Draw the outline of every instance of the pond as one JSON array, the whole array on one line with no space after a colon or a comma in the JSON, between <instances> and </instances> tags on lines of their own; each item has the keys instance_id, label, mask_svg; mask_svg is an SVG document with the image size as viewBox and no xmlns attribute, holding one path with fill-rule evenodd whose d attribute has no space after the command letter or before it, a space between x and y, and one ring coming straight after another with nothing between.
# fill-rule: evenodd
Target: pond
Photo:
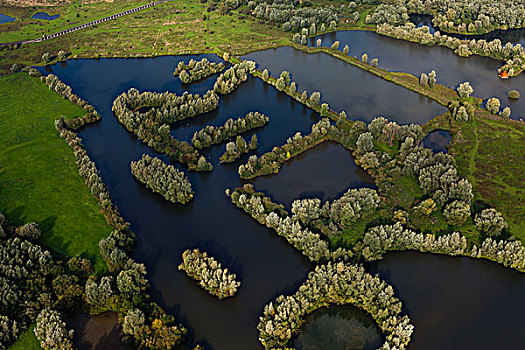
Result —
<instances>
[{"instance_id":1,"label":"pond","mask_svg":"<svg viewBox=\"0 0 525 350\"><path fill-rule=\"evenodd\" d=\"M429 99L409 90L384 80L359 68L324 53L308 54L290 47L280 47L251 53L242 57L257 62L260 69L267 69L272 76L278 77L282 71L286 70L291 73L292 80L296 82L298 91L306 90L309 94L314 91L321 92L321 100L329 104L331 108L339 112L344 110L350 119L368 122L377 116L384 116L401 124L417 123L423 124L435 117L446 112L446 108Z\"/></svg>"},{"instance_id":2,"label":"pond","mask_svg":"<svg viewBox=\"0 0 525 350\"><path fill-rule=\"evenodd\" d=\"M335 142L323 142L323 143L285 163L278 174L257 178L253 182L256 189L270 196L273 201L284 204L287 210L291 210L291 204L295 199L312 198L319 198L323 202L329 200L331 201L341 196L348 188L375 187L373 178L360 167L356 165L352 158L351 152ZM325 174L330 174L329 178Z\"/></svg>"},{"instance_id":3,"label":"pond","mask_svg":"<svg viewBox=\"0 0 525 350\"><path fill-rule=\"evenodd\" d=\"M97 315L91 315L83 314L77 315L69 320L68 327L74 330L74 341L78 350L100 350L104 349L121 350L131 350L132 346L126 344L121 341L121 328L118 322L118 315L114 312L107 312Z\"/></svg>"},{"instance_id":4,"label":"pond","mask_svg":"<svg viewBox=\"0 0 525 350\"><path fill-rule=\"evenodd\" d=\"M497 39L501 40L503 45L507 42L515 44L519 43L523 46L525 46L525 28L520 29L496 30L483 34L464 34L441 32L449 36L458 38L462 40L470 40L474 39L478 40L482 39L487 41L491 41ZM434 28L431 15L410 14L410 21L417 26L415 27L428 26L432 34L439 28Z\"/></svg>"},{"instance_id":5,"label":"pond","mask_svg":"<svg viewBox=\"0 0 525 350\"><path fill-rule=\"evenodd\" d=\"M385 341L381 331L371 316L356 308L350 305L344 306L334 306L316 311L307 317L307 322L302 328L293 345L297 350L375 350Z\"/></svg>"},{"instance_id":6,"label":"pond","mask_svg":"<svg viewBox=\"0 0 525 350\"><path fill-rule=\"evenodd\" d=\"M15 17L7 16L9 15L0 14L0 24L8 23L16 20L16 18Z\"/></svg>"},{"instance_id":7,"label":"pond","mask_svg":"<svg viewBox=\"0 0 525 350\"><path fill-rule=\"evenodd\" d=\"M464 58L455 54L453 50L444 47L436 46L432 47L379 35L373 32L365 31L341 31L343 32L329 33L310 39L309 45L314 47L316 38L321 38L323 46L330 47L334 41L339 41L341 50L347 43L350 49L349 55L359 57L366 52L370 59L379 58L379 67L392 71L408 72L416 76L435 70L437 74L437 83L453 88L465 81L469 81L474 89L473 95L485 99L496 97L500 99L502 107L509 106L512 111L512 118L516 119L525 117L525 97L517 100L508 98L508 90L515 89L525 95L525 74L510 79L502 80L497 76L497 69L501 66L501 62L487 57L475 56ZM351 88L351 80L350 80L347 88ZM311 67L317 68L315 63Z\"/></svg>"},{"instance_id":8,"label":"pond","mask_svg":"<svg viewBox=\"0 0 525 350\"><path fill-rule=\"evenodd\" d=\"M241 185L237 172L238 162L228 165L218 165L218 159L224 151L224 145L213 146L204 152L216 168L210 174L188 173L196 194L194 201L185 206L172 204L143 187L130 175L129 164L145 153L156 155L120 125L110 109L116 96L132 87L145 91L182 93L186 88L192 93L204 93L213 86L216 75L188 87L172 74L177 62L206 57L213 62L219 61L215 55L171 56L143 59L68 60L41 70L54 73L101 113L102 121L84 128L80 133L90 157L96 164L122 216L130 222L138 238L134 257L146 265L154 299L189 329L189 343L194 344L198 342L213 350L261 349L256 326L264 305L279 295L293 293L304 280L312 266L302 255L284 240L232 205L224 194L225 189ZM261 154L280 144L298 131L306 134L318 116L287 96L252 76L234 93L222 97L218 111L177 123L173 127L174 135L187 139L197 129L208 123L218 124L229 116L238 117L259 108L270 116L270 123L257 131L260 146L256 153ZM348 186L364 186L368 179L359 175L348 153L340 147L327 143L304 154L302 158L283 166L283 184L289 171L299 184L288 197L315 192L329 199L339 195ZM206 250L238 276L242 283L237 295L233 298L220 301L209 295L177 269L183 250L196 247ZM447 280L446 292L464 288L467 281L488 288L484 292L494 291L503 295L505 305L522 301L524 275L506 270L492 263L468 260L462 273L472 273L469 278ZM477 337L479 333L489 334L481 321L475 321L468 330L454 322L425 323L421 316L425 306L434 311L433 305L420 304L422 296L400 288L399 295L406 304L409 315L418 304L423 310L416 314L417 341L412 349L432 349L435 336L449 348L460 348L464 339L445 336L443 331L462 333L465 338ZM490 307L481 308L476 298L466 298L444 311L453 320L476 309L476 315L500 334L519 336L525 312L508 313L502 322L507 329L488 321L501 317L501 310ZM500 276L483 271L494 269L511 274L520 293L515 295L510 285L504 283L505 291L499 288ZM416 274L409 282L417 285L419 290L436 286L430 265L428 276ZM386 97L369 103L370 108L380 110L384 101L394 107L402 103ZM264 188L268 194L285 202L289 200L286 196L280 197L281 184ZM390 280L389 264L396 265L388 259L379 263L385 279ZM412 273L425 271L417 258L410 258ZM414 111L425 110L422 106L433 106L425 99L415 99ZM445 264L437 276L454 274L456 267ZM254 186L263 188L277 177L257 180ZM355 332L366 332L368 328L360 325ZM392 91L405 89L392 84ZM330 157L338 160L328 166ZM356 80L354 86L362 85L360 80ZM316 173L305 175L306 169ZM368 75L362 78L370 84ZM395 288L398 280L391 280ZM447 262L448 257L438 257Z\"/></svg>"},{"instance_id":9,"label":"pond","mask_svg":"<svg viewBox=\"0 0 525 350\"><path fill-rule=\"evenodd\" d=\"M431 149L435 153L441 152L445 153L449 152L447 147L451 140L451 135L449 131L443 130L436 130L431 132L423 139L423 143L424 147Z\"/></svg>"},{"instance_id":10,"label":"pond","mask_svg":"<svg viewBox=\"0 0 525 350\"><path fill-rule=\"evenodd\" d=\"M42 20L47 20L49 21L54 20L60 17L60 14L51 15L45 12L36 12L31 18Z\"/></svg>"},{"instance_id":11,"label":"pond","mask_svg":"<svg viewBox=\"0 0 525 350\"><path fill-rule=\"evenodd\" d=\"M377 273L395 288L396 295L404 302L404 308L414 323L415 329L410 346L410 350L473 349L522 349L525 342L525 274L504 267L492 262L464 257L453 257L411 252L388 253L383 260L364 266L372 273Z\"/></svg>"}]
</instances>

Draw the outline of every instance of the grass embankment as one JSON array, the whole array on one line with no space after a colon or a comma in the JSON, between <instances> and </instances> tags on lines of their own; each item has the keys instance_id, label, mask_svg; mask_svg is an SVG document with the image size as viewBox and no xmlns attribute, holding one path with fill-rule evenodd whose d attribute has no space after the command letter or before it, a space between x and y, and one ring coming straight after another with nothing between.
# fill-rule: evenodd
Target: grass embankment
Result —
<instances>
[{"instance_id":1,"label":"grass embankment","mask_svg":"<svg viewBox=\"0 0 525 350\"><path fill-rule=\"evenodd\" d=\"M476 200L483 206L493 207L502 213L508 223L510 233L525 242L525 159L524 155L525 135L525 124L514 120L492 117L486 112L477 111L474 121L460 125L459 129L454 138L451 149L455 154L459 173L471 182Z\"/></svg>"},{"instance_id":2,"label":"grass embankment","mask_svg":"<svg viewBox=\"0 0 525 350\"><path fill-rule=\"evenodd\" d=\"M38 223L43 233L42 240L53 251L70 256L81 255L90 259L99 273L106 271L106 266L99 253L98 241L107 236L112 230L100 212L97 203L80 177L73 152L64 140L60 138L54 126L54 119L61 116L68 118L83 116L84 112L81 108L60 97L51 91L39 80L24 73L18 73L0 78L0 209L13 224L18 225L33 221Z\"/></svg>"},{"instance_id":3,"label":"grass embankment","mask_svg":"<svg viewBox=\"0 0 525 350\"><path fill-rule=\"evenodd\" d=\"M39 342L34 333L34 324L25 331L21 333L16 342L11 345L8 349L11 350L40 350L42 349Z\"/></svg>"}]
</instances>

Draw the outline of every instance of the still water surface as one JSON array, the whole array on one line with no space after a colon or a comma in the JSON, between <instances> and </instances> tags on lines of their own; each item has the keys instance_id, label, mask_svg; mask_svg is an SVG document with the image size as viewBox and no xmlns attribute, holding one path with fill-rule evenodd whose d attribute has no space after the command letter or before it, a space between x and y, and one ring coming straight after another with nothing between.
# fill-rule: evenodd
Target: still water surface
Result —
<instances>
[{"instance_id":1,"label":"still water surface","mask_svg":"<svg viewBox=\"0 0 525 350\"><path fill-rule=\"evenodd\" d=\"M137 238L135 258L146 264L154 298L190 329L190 341L202 343L211 349L260 349L256 328L258 317L267 302L282 293L292 293L304 280L312 265L289 244L233 206L224 195L224 189L240 186L236 164L223 166L218 164L218 158L224 151L224 145L212 147L205 152L216 168L210 174L187 174L196 192L195 200L186 206L172 204L138 184L129 172L129 162L137 159L144 153L155 154L121 126L110 110L115 96L132 87L150 91L182 93L185 89L202 94L213 86L216 75L187 87L171 74L178 61L206 57L211 61L218 61L217 57L203 55L143 59L72 60L54 65L48 68L101 113L102 121L83 129L80 135L123 217L130 222ZM251 78L234 93L221 98L220 110L173 125L173 133L186 140L197 129L208 123L218 124L229 116L238 117L257 109L270 116L270 124L256 131L260 145L258 155L265 152L299 131L306 133L318 118L315 114L258 79ZM283 174L290 172L289 178L302 184L287 195L283 183L271 186L269 177L265 190L272 196L286 202L293 196L322 193L323 199L330 199L345 191L348 186L371 186L366 178L359 174L350 158L336 170L326 159L342 159L346 151L340 147L328 144L305 153L304 159L292 162L283 169ZM463 300L445 313L453 320L474 308L477 313L488 321L494 334L514 334L510 341L517 341L525 312L513 313L513 304L523 305L525 275L500 268L519 294L506 294L500 299L500 280L486 267L498 265L469 260L463 273L470 273L486 287L485 293L492 296L499 308L480 308L476 298ZM236 297L218 302L177 269L183 250L195 247L206 250L239 276L242 284ZM423 312L434 307L426 292L411 293L407 293L402 280L391 280L419 329L412 349L427 349L434 346L433 337L442 337L448 348L457 348L465 344L462 339L443 337L443 330L463 333L467 337L479 337L487 334L485 327L479 321L467 330L455 327L455 322L432 324L416 310ZM468 288L473 280L457 278L439 286L417 273L409 282L425 290L430 289L436 294ZM401 253L398 258L387 258L376 266L388 281L395 268L407 259L412 262L405 267L409 273L420 272L419 261ZM444 257L437 257L438 261L428 268L428 277L443 279L455 272L453 266L439 263ZM385 96L383 100L370 103L370 107L380 111L385 100L395 107L400 102ZM423 110L432 103L416 99L413 108ZM367 332L367 326L361 323L355 330L361 335ZM500 322L500 307L507 311L504 322ZM308 70L298 61L297 66L304 71ZM310 157L320 161L308 163ZM264 188L265 178L260 185Z\"/></svg>"},{"instance_id":2,"label":"still water surface","mask_svg":"<svg viewBox=\"0 0 525 350\"><path fill-rule=\"evenodd\" d=\"M316 38L322 38L322 46L329 47L336 41L340 41L340 50L346 45L350 47L349 56L361 57L366 52L370 60L374 58L379 58L379 67L392 71L408 72L416 76L435 70L437 74L437 82L448 87L454 88L464 81L469 81L474 89L473 95L485 99L496 97L500 99L502 107L509 106L512 111L512 119L525 118L525 97L517 100L509 99L507 95L509 89L515 89L525 96L525 73L511 79L501 80L497 74L497 69L501 66L502 62L487 57L475 56L464 58L455 54L453 50L439 46L432 47L379 35L373 32L365 31L342 31L321 35L311 39L309 45L314 47ZM264 51L252 54L265 59L259 64L263 65L267 59ZM333 79L325 79L325 84L333 84ZM271 59L278 60L276 55L266 55ZM315 64L309 67L313 70L318 70ZM300 66L301 58L296 60ZM347 84L352 84L353 80L349 80ZM404 103L400 99L400 104Z\"/></svg>"}]
</instances>

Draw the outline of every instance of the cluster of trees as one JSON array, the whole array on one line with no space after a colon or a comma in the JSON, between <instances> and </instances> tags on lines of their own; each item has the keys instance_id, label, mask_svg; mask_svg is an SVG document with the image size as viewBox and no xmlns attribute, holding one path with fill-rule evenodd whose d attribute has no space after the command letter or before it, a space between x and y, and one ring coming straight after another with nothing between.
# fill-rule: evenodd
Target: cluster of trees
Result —
<instances>
[{"instance_id":1,"label":"cluster of trees","mask_svg":"<svg viewBox=\"0 0 525 350\"><path fill-rule=\"evenodd\" d=\"M320 232L329 237L340 234L342 229L351 227L356 221L373 213L378 207L380 200L376 190L368 188L350 189L342 196L331 203L327 201L321 206L321 200L316 198L312 199L303 199L292 201L292 219L299 222L305 226Z\"/></svg>"},{"instance_id":2,"label":"cluster of trees","mask_svg":"<svg viewBox=\"0 0 525 350\"><path fill-rule=\"evenodd\" d=\"M437 82L436 73L433 69L428 75L426 73L422 73L420 77L420 84L422 87L426 87L427 85L432 89L436 83Z\"/></svg>"},{"instance_id":3,"label":"cluster of trees","mask_svg":"<svg viewBox=\"0 0 525 350\"><path fill-rule=\"evenodd\" d=\"M36 320L37 325L34 331L41 342L44 349L67 349L63 345L70 341L68 332L58 322L59 318L53 316L59 312L70 314L82 308L83 304L83 288L82 284L87 274L93 272L89 261L78 257L70 259L69 262L55 261L50 252L42 247L38 242L41 232L37 224L29 223L19 227L11 226L0 212L0 310L0 349L8 348L17 338L20 333Z\"/></svg>"},{"instance_id":4,"label":"cluster of trees","mask_svg":"<svg viewBox=\"0 0 525 350\"><path fill-rule=\"evenodd\" d=\"M409 21L409 14L428 14L433 16L433 25L444 31L474 34L484 33L497 28L507 29L514 28L523 28L525 24L525 7L523 3L510 0L491 1L487 0L477 0L466 2L459 0L433 1L413 0L398 0L393 2L383 3L376 8L366 19L366 23L401 25Z\"/></svg>"},{"instance_id":5,"label":"cluster of trees","mask_svg":"<svg viewBox=\"0 0 525 350\"><path fill-rule=\"evenodd\" d=\"M430 33L429 28L425 26L417 28L411 23L407 23L402 26L394 26L386 23L377 26L377 33L383 35L405 40L411 41L430 46L437 45L443 46L455 50L456 54L464 57L468 57L472 55L484 56L506 61L499 71L507 71L510 76L515 76L525 69L525 49L519 44L514 45L508 41L504 46L500 39L495 39L489 42L483 39L478 40L474 39L468 40L463 40L442 34L438 31Z\"/></svg>"},{"instance_id":6,"label":"cluster of trees","mask_svg":"<svg viewBox=\"0 0 525 350\"><path fill-rule=\"evenodd\" d=\"M266 349L288 349L290 345L290 340L304 322L307 315L316 310L329 305L337 305L352 304L367 311L375 320L384 333L386 338L385 342L380 349L406 349L414 329L408 316L402 314L402 302L395 297L393 288L378 277L368 274L362 266L347 264L340 262L316 266L315 270L309 273L308 278L295 294L288 296L281 295L274 301L265 306L263 314L257 327L260 341Z\"/></svg>"},{"instance_id":7,"label":"cluster of trees","mask_svg":"<svg viewBox=\"0 0 525 350\"><path fill-rule=\"evenodd\" d=\"M283 237L312 261L321 261L341 259L346 259L351 256L351 253L344 249L340 248L334 251L330 251L329 244L322 239L320 235L302 227L297 216L289 217L278 204L272 203L270 198L265 196L261 193L256 193L251 185L245 185L244 187L235 189L231 193L227 192L231 199L232 203L250 215L260 223L270 228L275 230L277 234Z\"/></svg>"},{"instance_id":8,"label":"cluster of trees","mask_svg":"<svg viewBox=\"0 0 525 350\"><path fill-rule=\"evenodd\" d=\"M511 114L511 111L510 107L506 107L500 112L501 103L499 99L494 97L487 100L486 105L486 109L491 113L505 118L509 118Z\"/></svg>"},{"instance_id":9,"label":"cluster of trees","mask_svg":"<svg viewBox=\"0 0 525 350\"><path fill-rule=\"evenodd\" d=\"M73 344L73 330L68 330L61 314L55 310L47 308L40 312L37 318L34 332L40 343L40 346L45 350L61 349L66 350L71 350L75 348Z\"/></svg>"},{"instance_id":10,"label":"cluster of trees","mask_svg":"<svg viewBox=\"0 0 525 350\"><path fill-rule=\"evenodd\" d=\"M234 91L237 87L248 79L248 75L254 72L256 68L255 62L251 61L243 61L243 62L236 64L230 68L220 75L214 85L214 92L223 95L228 94Z\"/></svg>"},{"instance_id":11,"label":"cluster of trees","mask_svg":"<svg viewBox=\"0 0 525 350\"><path fill-rule=\"evenodd\" d=\"M229 272L227 268L222 268L221 264L213 257L209 257L206 252L202 252L198 249L188 250L187 250L182 253L183 262L179 265L179 270L184 270L188 276L198 281L200 286L206 290L212 295L214 295L221 299L234 296L241 283L236 280L236 275Z\"/></svg>"},{"instance_id":12,"label":"cluster of trees","mask_svg":"<svg viewBox=\"0 0 525 350\"><path fill-rule=\"evenodd\" d=\"M133 176L147 187L155 192L161 194L165 199L175 203L180 203L184 204L193 199L194 193L191 184L183 172L170 165L164 163L161 159L144 154L140 160L131 162L131 172Z\"/></svg>"},{"instance_id":13,"label":"cluster of trees","mask_svg":"<svg viewBox=\"0 0 525 350\"><path fill-rule=\"evenodd\" d=\"M280 147L274 147L272 151L264 154L260 157L252 156L245 165L239 165L238 173L242 179L251 179L259 176L277 173L284 162L288 160L292 157L313 147L326 139L328 133L330 133L334 127L332 126L327 118L323 118L317 123L312 126L312 130L309 135L303 136L299 132L287 140L286 144Z\"/></svg>"},{"instance_id":14,"label":"cluster of trees","mask_svg":"<svg viewBox=\"0 0 525 350\"><path fill-rule=\"evenodd\" d=\"M476 214L474 221L477 229L486 234L493 237L499 236L504 229L508 226L502 215L497 210L493 208L481 210L481 213Z\"/></svg>"},{"instance_id":15,"label":"cluster of trees","mask_svg":"<svg viewBox=\"0 0 525 350\"><path fill-rule=\"evenodd\" d=\"M65 99L66 99L82 108L87 113L83 117L70 119L65 121L68 128L76 130L86 124L100 120L101 117L94 107L73 93L71 87L59 80L57 76L50 74L46 76L42 76L42 74L35 69L31 68L29 71L30 75L39 77L50 89Z\"/></svg>"},{"instance_id":16,"label":"cluster of trees","mask_svg":"<svg viewBox=\"0 0 525 350\"><path fill-rule=\"evenodd\" d=\"M124 125L128 131L132 132L141 140L160 153L166 153L171 159L186 164L190 170L201 171L211 171L213 167L196 149L187 142L174 139L171 135L169 123L213 110L218 107L219 97L214 91L208 91L202 98L197 94L193 95L186 92L181 96L167 92L163 93L145 92L141 94L135 89L130 89L129 91L118 96L113 103L113 111L120 123ZM148 106L153 107L147 112L142 114L141 109Z\"/></svg>"},{"instance_id":17,"label":"cluster of trees","mask_svg":"<svg viewBox=\"0 0 525 350\"><path fill-rule=\"evenodd\" d=\"M230 118L221 126L216 127L209 125L194 133L192 140L193 145L197 148L200 149L221 143L233 137L259 127L266 125L269 121L269 117L258 112L250 112L244 117L233 120L235 119Z\"/></svg>"},{"instance_id":18,"label":"cluster of trees","mask_svg":"<svg viewBox=\"0 0 525 350\"><path fill-rule=\"evenodd\" d=\"M470 103L466 101L453 101L449 103L448 108L452 116L456 121L461 122L466 122L473 119L475 111L475 106Z\"/></svg>"},{"instance_id":19,"label":"cluster of trees","mask_svg":"<svg viewBox=\"0 0 525 350\"><path fill-rule=\"evenodd\" d=\"M365 234L363 241L354 246L354 253L368 261L381 259L383 254L389 251L412 250L437 254L445 254L454 256L463 255L475 258L485 258L521 271L525 271L525 248L519 240L496 240L490 237L485 238L480 247L474 245L470 250L464 236L457 232L450 234L437 236L430 234L418 233L405 228L399 222L392 225L382 225L371 228ZM495 219L493 215L486 219L487 227L498 229L502 227L501 217ZM497 213L493 208L488 210Z\"/></svg>"},{"instance_id":20,"label":"cluster of trees","mask_svg":"<svg viewBox=\"0 0 525 350\"><path fill-rule=\"evenodd\" d=\"M251 1L249 5L255 17L280 25L283 31L287 31L298 32L305 36L314 35L318 32L318 26L320 32L325 32L327 24L331 30L335 30L339 20L337 10L332 6L320 6L302 7L302 2L294 0L285 2L279 1L273 1L258 3Z\"/></svg>"},{"instance_id":21,"label":"cluster of trees","mask_svg":"<svg viewBox=\"0 0 525 350\"><path fill-rule=\"evenodd\" d=\"M181 61L178 65L174 72L174 76L179 76L182 82L188 84L205 78L213 74L218 73L224 70L225 66L222 62L219 63L209 62L207 58L203 58L202 60L198 61L191 59L187 65Z\"/></svg>"},{"instance_id":22,"label":"cluster of trees","mask_svg":"<svg viewBox=\"0 0 525 350\"><path fill-rule=\"evenodd\" d=\"M241 157L241 155L249 152L258 148L258 141L256 135L257 134L253 134L249 142L247 143L244 138L239 135L234 142L232 141L227 143L225 148L226 148L225 152L220 158L220 163L230 163Z\"/></svg>"}]
</instances>

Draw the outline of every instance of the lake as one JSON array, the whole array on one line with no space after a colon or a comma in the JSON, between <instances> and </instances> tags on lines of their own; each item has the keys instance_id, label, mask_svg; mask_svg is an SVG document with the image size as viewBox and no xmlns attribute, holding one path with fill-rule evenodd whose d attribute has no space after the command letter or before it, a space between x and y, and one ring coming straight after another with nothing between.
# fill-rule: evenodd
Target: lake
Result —
<instances>
[{"instance_id":1,"label":"lake","mask_svg":"<svg viewBox=\"0 0 525 350\"><path fill-rule=\"evenodd\" d=\"M211 147L203 152L216 168L210 173L188 173L196 194L195 199L185 206L169 203L137 182L130 173L130 162L147 153L167 160L166 156L156 154L126 130L112 114L111 105L116 96L132 87L142 91L203 93L212 88L217 74L187 87L171 74L179 61L206 57L214 63L220 60L214 55L194 56L168 56L144 59L86 59L61 62L41 70L54 73L100 112L103 120L80 131L89 155L100 170L101 175L124 219L130 222L138 238L134 257L147 266L153 298L188 328L190 344L198 342L213 350L261 349L256 326L264 306L280 294L291 294L303 283L312 264L287 242L231 204L224 194L225 189L242 185L237 172L239 161L225 166L217 163L224 150L224 144ZM524 275L487 262L464 259L404 253L396 260L390 257L369 267L394 285L416 327L413 349L426 349L445 343L447 348L463 347L466 338L493 336L515 344L522 335L523 315ZM282 66L297 62L289 68L298 84L323 92L324 99L346 106L348 114L366 120L375 113L392 112L388 116L399 122L424 122L441 112L443 107L406 89L386 82L366 72L355 72L345 64L339 67L355 80L332 80L333 75L320 75L317 80L308 78L307 72L316 69L336 75L340 62L328 55L305 57L288 50L268 50L258 53L278 70L280 56L283 52ZM256 131L260 146L255 153L261 155L297 132L308 133L312 124L319 120L318 115L260 80L251 77L233 93L222 97L217 111L176 123L172 126L174 136L188 140L195 131L207 124L219 125L230 116L236 118L255 110L266 113L271 123ZM334 144L324 143L283 166L282 174L255 180L255 188L286 204L295 196L320 196L324 199L333 199L350 187L371 186L371 180L356 167L348 151ZM242 283L236 297L220 301L211 296L177 269L183 250L197 247L208 252L239 277ZM370 323L353 320L353 332L361 339L369 339ZM477 294L470 298L458 296L461 303L455 302L454 291L462 291L473 286L484 287L472 291L484 296L481 305ZM478 316L467 329L455 320L466 314ZM331 84L347 91L357 102L339 96ZM376 92L363 107L358 99L368 92ZM311 322L306 327L325 327ZM349 324L344 321L334 320L335 324ZM464 275L448 279L461 271ZM446 302L453 306L443 310ZM452 332L463 337L448 336ZM432 316L441 321L432 323ZM442 278L447 283L437 284Z\"/></svg>"},{"instance_id":2,"label":"lake","mask_svg":"<svg viewBox=\"0 0 525 350\"><path fill-rule=\"evenodd\" d=\"M60 14L51 15L45 12L36 12L31 18L42 20L46 20L49 21L54 20L60 17Z\"/></svg>"},{"instance_id":3,"label":"lake","mask_svg":"<svg viewBox=\"0 0 525 350\"><path fill-rule=\"evenodd\" d=\"M16 18L15 17L7 16L9 15L0 14L0 24L8 23L16 20Z\"/></svg>"}]
</instances>

